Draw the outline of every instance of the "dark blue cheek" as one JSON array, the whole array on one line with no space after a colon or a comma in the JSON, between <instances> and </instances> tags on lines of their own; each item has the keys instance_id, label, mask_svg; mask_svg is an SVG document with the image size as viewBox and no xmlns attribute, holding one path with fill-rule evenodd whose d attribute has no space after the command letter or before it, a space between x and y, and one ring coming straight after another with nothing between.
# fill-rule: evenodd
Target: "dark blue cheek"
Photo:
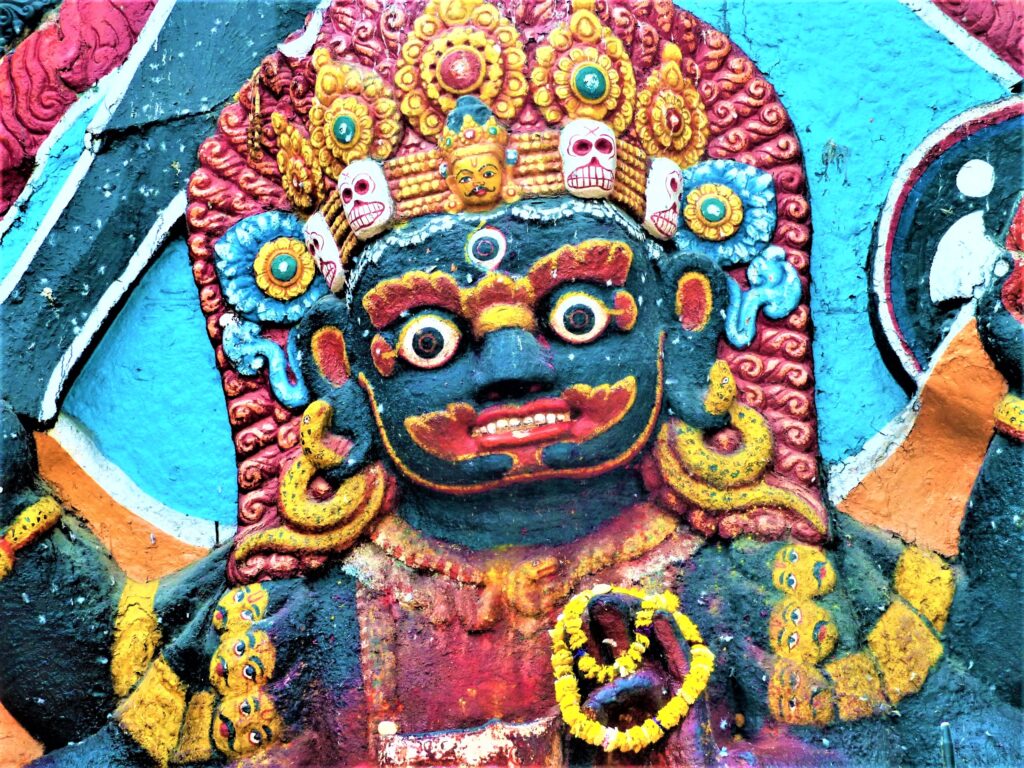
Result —
<instances>
[{"instance_id":1,"label":"dark blue cheek","mask_svg":"<svg viewBox=\"0 0 1024 768\"><path fill-rule=\"evenodd\" d=\"M406 417L442 410L452 403L468 403L474 406L474 372L476 365L475 355L471 349L463 349L451 363L437 370L414 370L402 361L398 363L395 375L386 379L373 371L366 374L382 412L381 417L391 443L402 462L412 470L433 480L458 485L484 481L505 473L513 465L509 456L499 455L486 456L458 463L456 470L452 463L429 455L413 442L404 425Z\"/></svg>"}]
</instances>

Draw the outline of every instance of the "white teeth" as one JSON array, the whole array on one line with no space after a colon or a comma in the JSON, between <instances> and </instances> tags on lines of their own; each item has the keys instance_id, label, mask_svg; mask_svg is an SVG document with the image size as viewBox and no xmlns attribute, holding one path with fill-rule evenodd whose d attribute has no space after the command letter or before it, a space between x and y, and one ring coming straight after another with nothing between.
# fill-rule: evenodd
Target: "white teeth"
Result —
<instances>
[{"instance_id":1,"label":"white teeth","mask_svg":"<svg viewBox=\"0 0 1024 768\"><path fill-rule=\"evenodd\" d=\"M471 435L475 437L487 434L509 433L518 438L528 436L532 428L560 422L568 422L572 420L568 413L550 413L546 414L536 414L521 418L512 417L507 419L503 418L482 426L476 427L471 430Z\"/></svg>"}]
</instances>

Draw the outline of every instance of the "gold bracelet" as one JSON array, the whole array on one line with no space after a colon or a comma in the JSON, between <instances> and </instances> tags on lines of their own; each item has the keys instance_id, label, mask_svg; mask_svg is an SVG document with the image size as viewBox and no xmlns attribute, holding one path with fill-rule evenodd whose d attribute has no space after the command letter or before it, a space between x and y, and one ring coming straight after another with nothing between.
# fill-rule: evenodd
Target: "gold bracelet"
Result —
<instances>
[{"instance_id":1,"label":"gold bracelet","mask_svg":"<svg viewBox=\"0 0 1024 768\"><path fill-rule=\"evenodd\" d=\"M13 568L16 552L28 546L40 538L53 528L60 519L63 511L59 503L52 497L46 496L22 510L14 519L0 540L0 580L6 577Z\"/></svg>"}]
</instances>

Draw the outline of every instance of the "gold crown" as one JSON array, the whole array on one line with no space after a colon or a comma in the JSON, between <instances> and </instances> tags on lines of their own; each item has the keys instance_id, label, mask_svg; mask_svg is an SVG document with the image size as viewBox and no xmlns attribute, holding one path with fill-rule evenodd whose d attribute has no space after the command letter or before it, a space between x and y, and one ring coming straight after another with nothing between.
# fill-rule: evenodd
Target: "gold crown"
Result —
<instances>
[{"instance_id":1,"label":"gold crown","mask_svg":"<svg viewBox=\"0 0 1024 768\"><path fill-rule=\"evenodd\" d=\"M661 156L684 168L702 159L710 130L702 101L692 80L684 74L680 49L667 41L639 86L628 47L597 17L593 0L573 0L571 18L554 25L532 50L534 62L527 77L527 50L516 28L496 6L483 0L431 0L408 30L391 82L359 64L334 60L327 48L317 48L310 59L317 76L306 123L298 126L276 112L271 121L279 138L277 159L283 186L295 210L308 213L318 208L326 217L345 257L353 250L357 238L345 218L338 190L348 166L364 158L380 162L393 203L392 225L427 214L484 209L509 200L566 193L559 147L562 128L578 119L599 120L615 134L615 175L605 197L643 219L649 160ZM500 186L497 192L470 173L473 158L489 158L499 166ZM438 145L426 150L415 134ZM453 173L460 162L468 164L462 177ZM510 132L501 121L523 127Z\"/></svg>"}]
</instances>

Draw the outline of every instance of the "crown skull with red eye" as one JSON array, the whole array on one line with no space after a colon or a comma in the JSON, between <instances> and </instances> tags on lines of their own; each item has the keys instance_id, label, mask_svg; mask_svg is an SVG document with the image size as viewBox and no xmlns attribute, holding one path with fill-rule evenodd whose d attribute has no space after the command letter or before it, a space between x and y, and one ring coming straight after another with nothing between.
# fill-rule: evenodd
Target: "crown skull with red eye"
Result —
<instances>
[{"instance_id":1,"label":"crown skull with red eye","mask_svg":"<svg viewBox=\"0 0 1024 768\"><path fill-rule=\"evenodd\" d=\"M560 133L559 151L562 161L563 180L568 193L583 198L605 198L610 196L613 188L617 161L617 147L615 135L611 128L603 122L589 119L578 119L567 123Z\"/></svg>"},{"instance_id":2,"label":"crown skull with red eye","mask_svg":"<svg viewBox=\"0 0 1024 768\"><path fill-rule=\"evenodd\" d=\"M361 159L352 163L341 172L338 179L338 192L341 199L344 213L355 235L362 239L370 238L384 231L395 216L395 205L386 181L383 170L379 163L369 159Z\"/></svg>"},{"instance_id":3,"label":"crown skull with red eye","mask_svg":"<svg viewBox=\"0 0 1024 768\"><path fill-rule=\"evenodd\" d=\"M648 175L645 214L643 225L648 232L661 239L671 239L678 230L680 211L680 200L683 184L682 170L676 162L666 158L653 158Z\"/></svg>"}]
</instances>

